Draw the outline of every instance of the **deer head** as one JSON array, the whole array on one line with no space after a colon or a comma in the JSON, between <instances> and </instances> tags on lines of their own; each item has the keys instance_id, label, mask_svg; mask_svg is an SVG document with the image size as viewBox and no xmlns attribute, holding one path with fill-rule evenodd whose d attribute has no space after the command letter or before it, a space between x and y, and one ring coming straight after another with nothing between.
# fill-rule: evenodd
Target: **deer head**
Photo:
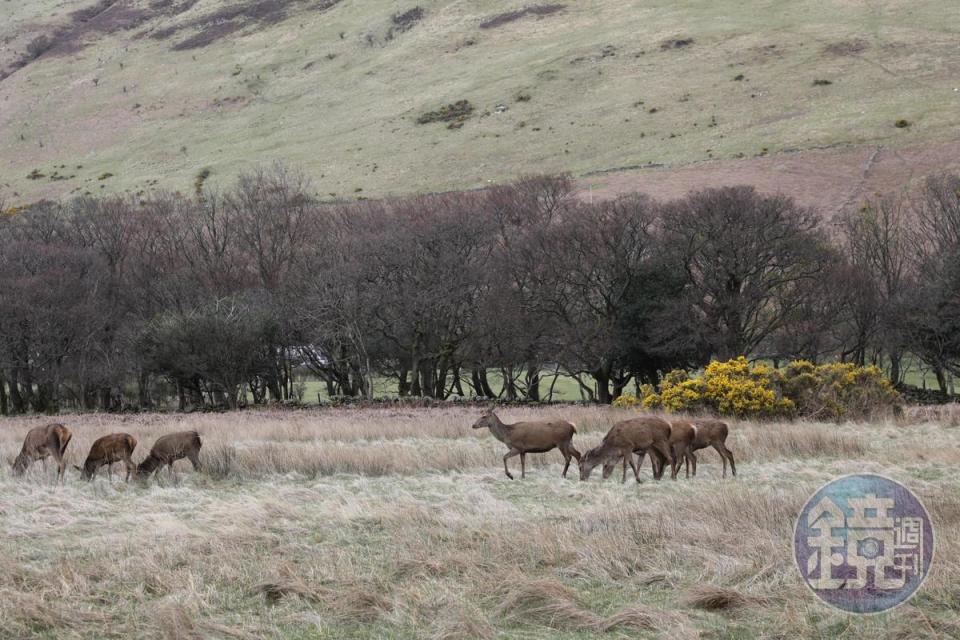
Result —
<instances>
[{"instance_id":1,"label":"deer head","mask_svg":"<svg viewBox=\"0 0 960 640\"><path fill-rule=\"evenodd\" d=\"M602 445L587 451L582 457L579 463L580 473L580 479L584 481L588 480L593 469L602 464L608 459L608 453Z\"/></svg>"},{"instance_id":2,"label":"deer head","mask_svg":"<svg viewBox=\"0 0 960 640\"><path fill-rule=\"evenodd\" d=\"M479 419L472 425L472 429L489 428L497 423L498 420L492 409L487 409Z\"/></svg>"}]
</instances>

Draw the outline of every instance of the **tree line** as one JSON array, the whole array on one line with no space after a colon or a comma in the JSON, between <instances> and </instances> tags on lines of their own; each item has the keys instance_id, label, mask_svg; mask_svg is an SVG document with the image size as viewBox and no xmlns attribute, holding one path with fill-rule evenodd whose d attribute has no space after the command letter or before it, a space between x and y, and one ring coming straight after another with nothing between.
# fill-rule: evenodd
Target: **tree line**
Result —
<instances>
[{"instance_id":1,"label":"tree line","mask_svg":"<svg viewBox=\"0 0 960 640\"><path fill-rule=\"evenodd\" d=\"M281 164L242 174L228 190L80 198L67 202L44 201L0 214L0 413L51 412L65 405L89 409L152 408L174 402L181 409L289 400L295 396L294 370L306 368L324 382L330 395L373 396L373 379L392 378L398 396L473 396L540 401L549 396L555 372L572 376L589 399L607 404L632 384L656 384L663 372L742 355L778 361L797 358L885 364L894 383L902 379L904 354L913 354L930 366L945 392L948 377L960 369L960 177L934 176L908 194L873 198L852 213L830 220L786 197L759 193L749 186L704 189L664 203L638 193L589 202L579 197L569 175L533 176L484 190L340 203L319 202L303 174ZM491 371L503 385L491 385Z\"/></svg>"}]
</instances>

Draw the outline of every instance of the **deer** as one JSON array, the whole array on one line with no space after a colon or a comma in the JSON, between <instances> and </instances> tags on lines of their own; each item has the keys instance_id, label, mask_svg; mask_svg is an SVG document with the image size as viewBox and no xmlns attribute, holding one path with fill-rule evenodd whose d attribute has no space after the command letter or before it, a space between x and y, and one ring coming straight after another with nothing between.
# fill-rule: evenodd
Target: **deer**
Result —
<instances>
[{"instance_id":1,"label":"deer","mask_svg":"<svg viewBox=\"0 0 960 640\"><path fill-rule=\"evenodd\" d=\"M681 461L686 461L686 478L690 478L690 460L696 461L693 451L693 445L696 433L696 427L692 422L685 420L669 420L670 436L669 440L671 452L673 456L673 462L671 466L671 478L676 479L679 472ZM665 469L660 460L651 455L651 463L655 479L661 479ZM640 448L633 452L638 454L637 468L639 469L643 462L645 451ZM608 462L604 466L604 478L608 477L612 470L613 464Z\"/></svg>"},{"instance_id":2,"label":"deer","mask_svg":"<svg viewBox=\"0 0 960 640\"><path fill-rule=\"evenodd\" d=\"M136 468L131 457L138 442L132 435L125 433L115 433L98 438L92 445L83 467L73 466L80 471L82 479L92 481L100 467L108 465L108 476L112 482L112 465L116 462L123 462L127 471L125 482L129 482L131 474L136 472Z\"/></svg>"},{"instance_id":3,"label":"deer","mask_svg":"<svg viewBox=\"0 0 960 640\"><path fill-rule=\"evenodd\" d=\"M173 462L185 458L189 459L193 466L194 470L199 472L202 468L199 458L199 453L202 443L199 434L195 431L184 431L169 434L161 437L156 440L147 457L138 466L136 472L136 478L147 478L152 472L156 476L164 465L168 466L169 473L173 475Z\"/></svg>"},{"instance_id":4,"label":"deer","mask_svg":"<svg viewBox=\"0 0 960 640\"><path fill-rule=\"evenodd\" d=\"M66 470L65 451L72 437L71 431L63 424L55 423L44 426L36 427L28 431L21 450L12 465L14 475L21 476L34 461L41 460L46 464L46 458L51 456L58 462L58 480L62 481Z\"/></svg>"},{"instance_id":5,"label":"deer","mask_svg":"<svg viewBox=\"0 0 960 640\"><path fill-rule=\"evenodd\" d=\"M697 459L693 452L709 447L713 447L721 457L723 464L723 478L726 477L727 464L729 460L732 475L736 477L736 469L733 455L725 443L729 430L728 423L716 419L706 418L692 421L695 436L686 463L688 471L692 460L692 475L696 477Z\"/></svg>"},{"instance_id":6,"label":"deer","mask_svg":"<svg viewBox=\"0 0 960 640\"><path fill-rule=\"evenodd\" d=\"M549 421L524 421L508 424L502 422L492 409L488 409L473 425L472 429L488 428L495 438L505 444L509 450L503 458L504 470L507 477L513 481L514 477L510 472L507 462L509 458L519 455L521 462L521 478L525 478L525 458L527 453L541 453L550 451L557 447L563 455L566 462L561 476L565 478L572 458L576 458L579 465L582 454L572 445L572 439L577 430L573 423L561 420Z\"/></svg>"},{"instance_id":7,"label":"deer","mask_svg":"<svg viewBox=\"0 0 960 640\"><path fill-rule=\"evenodd\" d=\"M606 467L604 478L608 476L618 461L623 461L623 473L622 482L626 482L626 467L629 462L637 482L641 482L639 475L639 468L635 465L632 454L636 451L650 452L651 457L655 457L662 462L674 463L670 442L670 424L660 418L653 416L641 416L614 424L605 436L601 444L587 451L580 461L580 479L586 481L595 467L602 464Z\"/></svg>"}]
</instances>

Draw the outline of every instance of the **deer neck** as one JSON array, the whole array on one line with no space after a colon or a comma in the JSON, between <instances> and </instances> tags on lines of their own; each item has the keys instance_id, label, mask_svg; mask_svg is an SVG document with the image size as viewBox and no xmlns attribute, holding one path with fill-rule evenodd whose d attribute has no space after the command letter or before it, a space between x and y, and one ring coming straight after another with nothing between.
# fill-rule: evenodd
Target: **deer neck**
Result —
<instances>
[{"instance_id":1,"label":"deer neck","mask_svg":"<svg viewBox=\"0 0 960 640\"><path fill-rule=\"evenodd\" d=\"M492 423L489 428L494 437L502 442L507 443L509 439L510 427L504 423L495 415L493 417Z\"/></svg>"}]
</instances>

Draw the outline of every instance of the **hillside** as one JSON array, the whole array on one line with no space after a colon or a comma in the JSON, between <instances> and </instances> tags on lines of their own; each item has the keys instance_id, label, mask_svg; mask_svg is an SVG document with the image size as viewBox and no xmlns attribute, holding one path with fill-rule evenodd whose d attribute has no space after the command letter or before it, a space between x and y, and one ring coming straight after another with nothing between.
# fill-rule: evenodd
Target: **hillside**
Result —
<instances>
[{"instance_id":1,"label":"hillside","mask_svg":"<svg viewBox=\"0 0 960 640\"><path fill-rule=\"evenodd\" d=\"M580 176L620 168L623 173L585 178L584 187L615 192L637 184L666 195L703 183L701 170L721 181L764 175L772 188L820 197L833 182L841 198L855 197L862 186L848 184L847 176L866 177L881 146L890 161L879 188L952 163L960 136L960 55L956 31L960 4L934 0L768 0L757 2L670 0L604 0L543 4L475 0L239 0L8 0L0 3L0 167L0 189L14 205L43 197L167 188L192 191L201 171L209 168L211 185L257 163L280 159L305 167L320 196L344 198L479 186L535 171L569 171ZM459 117L420 124L425 115L451 116L443 107L465 100ZM920 167L895 160L901 148L924 160ZM940 153L924 153L935 142Z\"/></svg>"}]
</instances>

